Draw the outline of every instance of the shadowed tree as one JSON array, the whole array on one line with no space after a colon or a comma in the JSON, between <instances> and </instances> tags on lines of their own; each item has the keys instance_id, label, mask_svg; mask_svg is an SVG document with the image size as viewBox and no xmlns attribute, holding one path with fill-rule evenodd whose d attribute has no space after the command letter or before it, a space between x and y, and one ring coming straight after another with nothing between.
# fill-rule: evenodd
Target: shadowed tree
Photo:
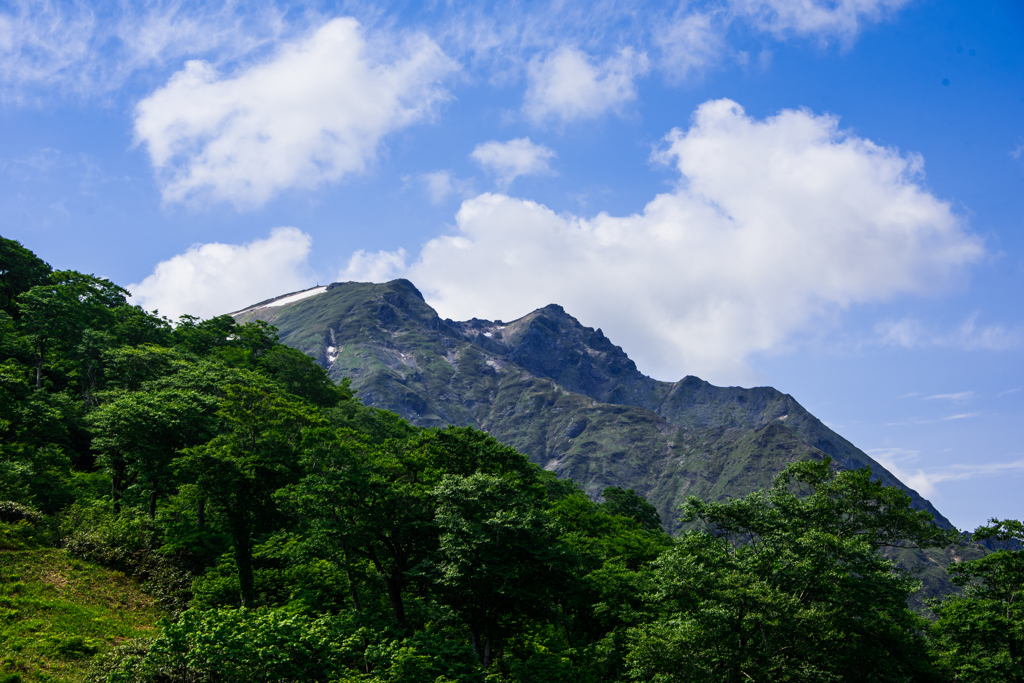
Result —
<instances>
[{"instance_id":1,"label":"shadowed tree","mask_svg":"<svg viewBox=\"0 0 1024 683\"><path fill-rule=\"evenodd\" d=\"M193 481L204 496L223 512L232 539L240 586L242 606L253 607L255 602L252 550L253 534L271 527L277 515L273 494L281 488L298 480L301 474L300 447L303 429L324 425L324 420L311 405L291 398L271 382L257 375L246 373L247 383L227 385L217 413L220 433L206 444L187 449L175 464L179 473Z\"/></svg>"}]
</instances>

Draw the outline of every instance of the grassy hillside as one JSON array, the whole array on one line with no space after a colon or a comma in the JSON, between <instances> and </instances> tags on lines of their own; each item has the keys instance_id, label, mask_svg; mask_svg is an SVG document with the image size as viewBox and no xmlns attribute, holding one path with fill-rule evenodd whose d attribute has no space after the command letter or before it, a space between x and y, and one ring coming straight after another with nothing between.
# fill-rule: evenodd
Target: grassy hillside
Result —
<instances>
[{"instance_id":1,"label":"grassy hillside","mask_svg":"<svg viewBox=\"0 0 1024 683\"><path fill-rule=\"evenodd\" d=\"M0 550L0 681L7 683L43 681L83 681L94 658L131 639L157 635L156 624L162 615L154 600L121 574L69 556L61 549Z\"/></svg>"}]
</instances>

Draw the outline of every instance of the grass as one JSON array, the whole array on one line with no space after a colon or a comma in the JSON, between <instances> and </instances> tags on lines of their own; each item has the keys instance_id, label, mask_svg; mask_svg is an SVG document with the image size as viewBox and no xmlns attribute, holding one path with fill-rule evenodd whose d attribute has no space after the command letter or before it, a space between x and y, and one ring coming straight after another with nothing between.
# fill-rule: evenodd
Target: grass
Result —
<instances>
[{"instance_id":1,"label":"grass","mask_svg":"<svg viewBox=\"0 0 1024 683\"><path fill-rule=\"evenodd\" d=\"M162 615L154 600L140 590L139 586L121 574L69 556L61 550L45 548L22 550L0 550L0 683L24 683L48 681L84 681L93 658L130 639L155 636L157 632L156 624Z\"/></svg>"}]
</instances>

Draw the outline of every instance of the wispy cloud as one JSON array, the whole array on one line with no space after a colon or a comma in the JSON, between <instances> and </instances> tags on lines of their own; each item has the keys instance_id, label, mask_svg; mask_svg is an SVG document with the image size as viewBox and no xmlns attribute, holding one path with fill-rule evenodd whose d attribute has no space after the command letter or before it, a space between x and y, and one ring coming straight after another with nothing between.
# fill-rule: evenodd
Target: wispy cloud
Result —
<instances>
[{"instance_id":1,"label":"wispy cloud","mask_svg":"<svg viewBox=\"0 0 1024 683\"><path fill-rule=\"evenodd\" d=\"M549 65L568 45L595 70L590 96L577 93L588 107L541 107L541 111L589 112L600 102L615 104L629 100L632 80L653 65L670 81L683 80L722 63L729 54L735 64L743 61L732 43L752 30L775 40L808 39L820 44L851 44L867 26L888 20L910 0L696 0L673 6L651 0L635 2L483 3L456 1L415 5L346 3L344 10L367 26L389 31L411 28L423 32L483 80L498 83L519 82L537 64ZM0 100L30 103L43 96L96 96L116 91L142 71L149 77L180 67L184 61L201 58L219 68L252 60L338 16L307 7L299 9L280 3L203 3L186 0L149 0L143 3L92 3L85 0L10 0L0 11ZM655 56L649 66L640 58L647 53Z\"/></svg>"},{"instance_id":2,"label":"wispy cloud","mask_svg":"<svg viewBox=\"0 0 1024 683\"><path fill-rule=\"evenodd\" d=\"M964 391L962 392L937 394L928 396L923 400L946 400L961 403L972 400L975 396L974 391Z\"/></svg>"},{"instance_id":3,"label":"wispy cloud","mask_svg":"<svg viewBox=\"0 0 1024 683\"><path fill-rule=\"evenodd\" d=\"M232 1L208 5L171 0L155 0L144 3L91 4L80 0L13 1L0 11L0 99L10 102L34 102L49 94L91 97L117 90L142 69L166 69L168 61L202 56L219 65L237 59L275 42L292 30L305 28L303 24L288 24L283 20L284 12L269 4L257 9Z\"/></svg>"},{"instance_id":4,"label":"wispy cloud","mask_svg":"<svg viewBox=\"0 0 1024 683\"><path fill-rule=\"evenodd\" d=\"M473 180L456 178L450 170L438 170L420 174L414 177L426 193L432 204L439 204L453 196L465 198L473 194ZM405 178L407 183L410 178Z\"/></svg>"},{"instance_id":5,"label":"wispy cloud","mask_svg":"<svg viewBox=\"0 0 1024 683\"><path fill-rule=\"evenodd\" d=\"M934 496L938 491L938 485L945 482L972 479L976 478L1024 473L1024 459L1003 462L968 464L957 464L931 469L916 468L912 465L919 459L920 451L900 448L869 449L866 452L901 481L927 498Z\"/></svg>"},{"instance_id":6,"label":"wispy cloud","mask_svg":"<svg viewBox=\"0 0 1024 683\"><path fill-rule=\"evenodd\" d=\"M970 413L965 413L953 415L942 418L944 420L955 420L971 418L977 417L981 415L981 412L974 412Z\"/></svg>"},{"instance_id":7,"label":"wispy cloud","mask_svg":"<svg viewBox=\"0 0 1024 683\"><path fill-rule=\"evenodd\" d=\"M904 420L884 423L884 426L889 427L916 426L936 423L935 419L919 417L912 417Z\"/></svg>"},{"instance_id":8,"label":"wispy cloud","mask_svg":"<svg viewBox=\"0 0 1024 683\"><path fill-rule=\"evenodd\" d=\"M884 21L912 0L806 0L799 2L788 0L729 0L732 11L749 19L757 28L781 38L791 35L810 37L824 43L837 39L849 45L866 24Z\"/></svg>"},{"instance_id":9,"label":"wispy cloud","mask_svg":"<svg viewBox=\"0 0 1024 683\"><path fill-rule=\"evenodd\" d=\"M978 325L979 313L974 313L953 331L940 332L930 328L921 321L913 318L883 321L874 326L879 344L910 349L932 347L943 348L952 348L971 351L975 350L1002 351L1018 348L1024 340L1024 329L1020 325L1013 327L998 324L990 325Z\"/></svg>"}]
</instances>

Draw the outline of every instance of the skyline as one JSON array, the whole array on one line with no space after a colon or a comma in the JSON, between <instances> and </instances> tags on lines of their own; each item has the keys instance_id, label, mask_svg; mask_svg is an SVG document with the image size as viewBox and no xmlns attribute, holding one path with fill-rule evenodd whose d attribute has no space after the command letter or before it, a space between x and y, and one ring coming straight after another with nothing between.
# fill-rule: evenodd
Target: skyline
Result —
<instances>
[{"instance_id":1,"label":"skyline","mask_svg":"<svg viewBox=\"0 0 1024 683\"><path fill-rule=\"evenodd\" d=\"M0 15L1 82L5 133L0 151L2 230L55 266L100 274L132 289L137 303L168 315L217 315L278 295L331 281L410 278L443 317L511 320L552 302L609 336L649 375L672 382L690 373L717 384L770 384L785 392L928 498L959 527L973 528L991 516L1020 517L1017 493L1024 478L1021 286L1024 282L1024 8L1008 0L973 4L887 0L793 3L780 0L724 0L663 7L656 3L462 5L455 3L211 5L155 2L142 9L71 3L16 3Z\"/></svg>"}]
</instances>

